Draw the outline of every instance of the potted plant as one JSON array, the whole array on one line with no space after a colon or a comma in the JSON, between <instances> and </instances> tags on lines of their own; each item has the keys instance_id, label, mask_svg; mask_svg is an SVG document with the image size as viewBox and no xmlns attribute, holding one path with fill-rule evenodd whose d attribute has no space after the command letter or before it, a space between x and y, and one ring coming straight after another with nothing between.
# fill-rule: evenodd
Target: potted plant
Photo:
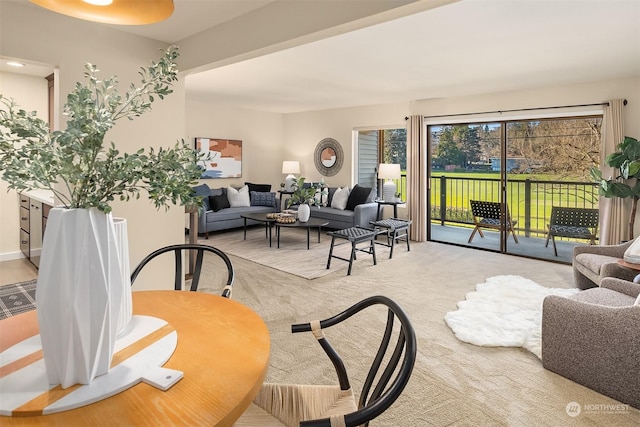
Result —
<instances>
[{"instance_id":1,"label":"potted plant","mask_svg":"<svg viewBox=\"0 0 640 427\"><path fill-rule=\"evenodd\" d=\"M140 197L143 190L158 209L178 202L186 206L201 203L193 196L192 187L202 173L196 164L198 153L183 142L176 144L173 148L122 153L112 144L105 146L104 139L107 132L121 119L132 119L150 110L156 98L162 99L173 91L169 88L177 78L177 47L169 47L158 62L140 70L141 82L138 86L132 85L124 95L118 94L116 77L100 81L97 66L86 64L85 84L77 83L75 89L67 96L64 113L68 118L65 130L50 132L47 123L36 117L36 113L19 109L14 101L0 95L0 162L1 176L14 190L45 189L52 191L62 206L52 209L48 218L46 238L43 243L36 298L43 352L49 382L67 387L76 383L86 383L108 370L113 352L119 307L125 287L119 260L110 203L116 199L127 200Z\"/></svg>"},{"instance_id":2,"label":"potted plant","mask_svg":"<svg viewBox=\"0 0 640 427\"><path fill-rule=\"evenodd\" d=\"M310 206L319 204L320 202L316 198L316 194L324 194L326 190L322 188L322 182L314 185L305 186L305 177L298 177L293 184L293 194L287 201L287 208L294 204L298 204L298 220L301 222L307 222L310 216Z\"/></svg>"},{"instance_id":3,"label":"potted plant","mask_svg":"<svg viewBox=\"0 0 640 427\"><path fill-rule=\"evenodd\" d=\"M625 136L624 141L617 146L617 151L608 155L605 159L607 165L617 170L617 176L604 179L600 170L596 168L592 168L591 173L592 178L598 183L599 195L609 198L628 198L632 199L632 207L628 229L629 239L634 239L634 227L638 201L640 198L640 141L632 137Z\"/></svg>"}]
</instances>

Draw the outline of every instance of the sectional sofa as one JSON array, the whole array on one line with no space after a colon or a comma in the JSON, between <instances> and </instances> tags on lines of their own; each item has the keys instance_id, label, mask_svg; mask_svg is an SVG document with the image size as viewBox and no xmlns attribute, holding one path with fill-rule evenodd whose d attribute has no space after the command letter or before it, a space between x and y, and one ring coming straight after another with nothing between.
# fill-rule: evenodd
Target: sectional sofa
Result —
<instances>
[{"instance_id":1,"label":"sectional sofa","mask_svg":"<svg viewBox=\"0 0 640 427\"><path fill-rule=\"evenodd\" d=\"M318 205L311 207L311 217L322 219L329 221L327 228L334 229L342 229L355 226L370 227L370 221L375 221L377 218L377 210L378 206L375 201L376 195L376 190L369 187L362 187L357 184L347 190L348 197L345 204L334 203L334 196L339 188L335 187L329 188L326 200L320 200Z\"/></svg>"},{"instance_id":2,"label":"sectional sofa","mask_svg":"<svg viewBox=\"0 0 640 427\"><path fill-rule=\"evenodd\" d=\"M274 192L270 192L270 185L265 185L247 183L238 190L232 187L212 188L205 184L194 187L195 194L203 197L203 206L198 213L198 234L204 234L207 239L209 232L241 227L244 225L244 219L240 216L246 213L262 213L277 212L279 208L279 202ZM243 206L233 206L233 196L230 197L230 190L235 196L235 191L241 192L245 186L248 193L248 203L239 203ZM259 224L254 221L248 220L246 224Z\"/></svg>"},{"instance_id":3,"label":"sectional sofa","mask_svg":"<svg viewBox=\"0 0 640 427\"><path fill-rule=\"evenodd\" d=\"M258 184L246 183L240 190L233 187L211 188L206 184L201 184L193 188L196 195L203 197L203 206L198 213L198 234L204 234L207 239L209 232L231 229L244 226L244 219L240 216L246 213L261 213L278 212L280 207L276 193L269 191L271 186L267 184ZM352 187L329 187L323 199L319 197L317 205L311 207L311 217L325 220L329 222L327 229L342 229L354 226L370 227L369 222L376 220L378 206L375 202L376 193L375 189L356 185ZM234 206L233 199L242 188L248 196L240 206ZM259 224L254 221L248 220L247 225ZM334 202L335 193L340 194Z\"/></svg>"}]
</instances>

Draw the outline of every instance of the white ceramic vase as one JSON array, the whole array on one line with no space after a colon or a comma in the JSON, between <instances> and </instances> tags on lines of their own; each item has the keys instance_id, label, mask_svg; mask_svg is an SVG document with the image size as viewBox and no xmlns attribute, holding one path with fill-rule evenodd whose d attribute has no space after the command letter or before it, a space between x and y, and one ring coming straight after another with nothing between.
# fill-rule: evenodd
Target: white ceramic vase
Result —
<instances>
[{"instance_id":1,"label":"white ceramic vase","mask_svg":"<svg viewBox=\"0 0 640 427\"><path fill-rule=\"evenodd\" d=\"M123 282L112 216L93 209L74 209L54 208L49 213L45 238L43 243L36 295L37 311L46 372L50 384L60 384L63 389L78 383L89 384L96 376L104 374L109 370L115 343L122 296Z\"/></svg>"},{"instance_id":2,"label":"white ceramic vase","mask_svg":"<svg viewBox=\"0 0 640 427\"><path fill-rule=\"evenodd\" d=\"M298 209L298 214L297 214L299 222L306 222L309 220L310 216L310 206L307 204L301 204Z\"/></svg>"},{"instance_id":3,"label":"white ceramic vase","mask_svg":"<svg viewBox=\"0 0 640 427\"><path fill-rule=\"evenodd\" d=\"M117 327L117 334L122 333L131 320L133 315L132 310L132 301L130 271L129 249L128 242L128 227L126 219L114 217L113 219L116 242L118 253L118 258L120 265L123 287L120 310Z\"/></svg>"}]
</instances>

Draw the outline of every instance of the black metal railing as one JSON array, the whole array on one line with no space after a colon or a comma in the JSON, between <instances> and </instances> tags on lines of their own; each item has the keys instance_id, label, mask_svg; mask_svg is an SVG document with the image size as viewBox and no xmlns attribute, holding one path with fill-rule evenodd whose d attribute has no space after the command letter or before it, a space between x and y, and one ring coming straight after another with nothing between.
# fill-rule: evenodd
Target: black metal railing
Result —
<instances>
[{"instance_id":1,"label":"black metal railing","mask_svg":"<svg viewBox=\"0 0 640 427\"><path fill-rule=\"evenodd\" d=\"M516 231L526 236L545 237L552 206L598 208L598 195L597 184L591 182L547 181L527 179L509 179L507 183L506 191L507 197L507 206L512 219L518 220ZM473 218L468 200L500 201L500 179L494 178L431 176L431 220L442 224L473 224ZM406 192L406 177L404 177L404 185Z\"/></svg>"}]
</instances>

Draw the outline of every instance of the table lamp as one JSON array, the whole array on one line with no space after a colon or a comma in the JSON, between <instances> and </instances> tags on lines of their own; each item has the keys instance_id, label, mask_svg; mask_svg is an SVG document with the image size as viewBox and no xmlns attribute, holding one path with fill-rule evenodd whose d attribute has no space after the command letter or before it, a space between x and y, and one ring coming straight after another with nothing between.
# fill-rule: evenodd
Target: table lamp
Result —
<instances>
[{"instance_id":1,"label":"table lamp","mask_svg":"<svg viewBox=\"0 0 640 427\"><path fill-rule=\"evenodd\" d=\"M397 189L394 179L400 179L401 175L400 164L388 164L380 163L378 170L378 179L386 179L383 185L383 201L395 201L396 187Z\"/></svg>"},{"instance_id":2,"label":"table lamp","mask_svg":"<svg viewBox=\"0 0 640 427\"><path fill-rule=\"evenodd\" d=\"M282 170L282 174L288 174L285 179L285 191L289 192L293 191L293 185L296 180L296 176L293 174L299 174L300 170L299 161L283 161Z\"/></svg>"}]
</instances>

